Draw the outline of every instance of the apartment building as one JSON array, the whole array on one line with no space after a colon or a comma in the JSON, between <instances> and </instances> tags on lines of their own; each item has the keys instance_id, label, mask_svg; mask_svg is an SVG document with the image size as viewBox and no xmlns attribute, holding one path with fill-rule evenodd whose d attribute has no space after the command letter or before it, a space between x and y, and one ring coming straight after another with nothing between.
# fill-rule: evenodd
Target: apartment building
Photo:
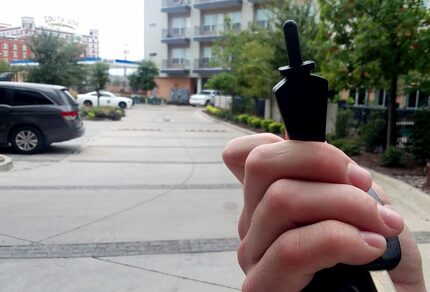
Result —
<instances>
[{"instance_id":1,"label":"apartment building","mask_svg":"<svg viewBox=\"0 0 430 292\"><path fill-rule=\"evenodd\" d=\"M64 39L72 40L81 44L85 47L85 51L82 57L84 58L89 57L99 57L99 39L98 30L94 29L90 30L88 35L84 35L76 33L73 26L74 24L67 20L57 17L47 17L46 22L50 22L51 25L36 26L35 19L32 17L21 17L21 26L14 26L0 23L0 38L9 39L14 39L18 42L26 41L31 36L44 33L59 37L59 38ZM23 59L18 58L17 60L21 60L26 59L23 54Z\"/></svg>"},{"instance_id":2,"label":"apartment building","mask_svg":"<svg viewBox=\"0 0 430 292\"><path fill-rule=\"evenodd\" d=\"M24 40L5 37L0 37L0 60L3 60L9 62L17 60L23 60L31 58L31 52L28 46Z\"/></svg>"},{"instance_id":3,"label":"apartment building","mask_svg":"<svg viewBox=\"0 0 430 292\"><path fill-rule=\"evenodd\" d=\"M271 15L269 10L264 7L263 0L157 0L153 1L146 0L144 4L145 14L145 59L154 61L160 69L160 76L157 80L158 87L156 94L169 100L173 91L178 89L187 90L190 94L200 91L207 80L214 74L227 71L228 68L214 66L212 61L213 43L227 30L239 31L246 28L253 23L263 26L267 25ZM225 18L229 18L229 25L225 24Z\"/></svg>"}]
</instances>

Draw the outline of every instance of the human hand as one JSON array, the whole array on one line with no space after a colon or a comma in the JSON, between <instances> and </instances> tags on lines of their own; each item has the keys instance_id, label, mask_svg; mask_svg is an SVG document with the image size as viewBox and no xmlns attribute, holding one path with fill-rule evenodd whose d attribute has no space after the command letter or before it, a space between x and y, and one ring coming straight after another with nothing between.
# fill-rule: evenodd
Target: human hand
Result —
<instances>
[{"instance_id":1,"label":"human hand","mask_svg":"<svg viewBox=\"0 0 430 292\"><path fill-rule=\"evenodd\" d=\"M401 262L390 274L398 291L425 291L420 256L415 242L410 232L404 227L402 218L390 207L388 200L382 189L372 183L371 174L358 166L340 150L326 143L314 142L287 141L277 136L268 134L260 134L233 139L224 149L223 158L228 167L243 185L244 191L244 207L240 217L238 229L241 242L238 251L239 264L247 276L243 284L243 292L263 291L300 291L309 283L316 272L340 263L352 265L361 265L372 261L381 256L386 248L385 238L399 236L403 254ZM372 186L386 205L381 206L365 192Z\"/></svg>"}]
</instances>

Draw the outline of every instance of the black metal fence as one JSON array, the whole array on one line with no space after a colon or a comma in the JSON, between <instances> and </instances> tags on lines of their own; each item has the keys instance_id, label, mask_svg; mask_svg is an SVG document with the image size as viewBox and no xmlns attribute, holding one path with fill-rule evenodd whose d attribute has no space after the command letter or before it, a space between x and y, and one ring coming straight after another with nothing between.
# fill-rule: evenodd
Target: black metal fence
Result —
<instances>
[{"instance_id":1,"label":"black metal fence","mask_svg":"<svg viewBox=\"0 0 430 292\"><path fill-rule=\"evenodd\" d=\"M412 141L412 134L414 123L413 116L417 109L396 109L396 115L397 137L397 147L404 150L409 151ZM339 104L339 109L348 109L352 111L358 128L361 124L367 123L373 113L379 113L386 121L388 117L388 112L386 107L364 106L349 105L343 104Z\"/></svg>"}]
</instances>

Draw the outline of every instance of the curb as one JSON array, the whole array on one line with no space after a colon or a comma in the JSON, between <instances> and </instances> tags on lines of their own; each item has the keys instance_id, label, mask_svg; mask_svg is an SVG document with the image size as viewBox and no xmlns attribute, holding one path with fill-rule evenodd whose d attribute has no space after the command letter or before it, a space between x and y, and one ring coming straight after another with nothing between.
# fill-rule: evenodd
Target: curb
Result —
<instances>
[{"instance_id":1,"label":"curb","mask_svg":"<svg viewBox=\"0 0 430 292\"><path fill-rule=\"evenodd\" d=\"M3 155L0 154L0 172L3 171L7 171L13 168L13 162L11 158L7 156Z\"/></svg>"}]
</instances>

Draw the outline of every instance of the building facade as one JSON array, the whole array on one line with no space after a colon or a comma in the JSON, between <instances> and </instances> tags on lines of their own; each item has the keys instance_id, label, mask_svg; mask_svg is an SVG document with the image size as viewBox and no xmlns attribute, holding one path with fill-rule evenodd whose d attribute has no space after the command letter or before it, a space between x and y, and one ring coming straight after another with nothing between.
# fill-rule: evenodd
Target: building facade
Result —
<instances>
[{"instance_id":1,"label":"building facade","mask_svg":"<svg viewBox=\"0 0 430 292\"><path fill-rule=\"evenodd\" d=\"M209 77L217 73L228 71L228 68L214 66L212 60L212 50L214 41L220 38L224 32L228 30L239 31L248 27L253 23L263 26L268 25L270 13L264 6L261 0L156 0L154 1L145 1L145 59L153 61L160 69L160 76L157 80L158 88L156 94L168 100L177 89L186 89L190 94L200 91ZM228 17L229 25L224 24Z\"/></svg>"},{"instance_id":2,"label":"building facade","mask_svg":"<svg viewBox=\"0 0 430 292\"><path fill-rule=\"evenodd\" d=\"M74 24L59 17L45 19L46 23L49 20L52 25L41 26L37 26L33 17L21 17L21 26L13 26L0 23L0 43L2 39L16 40L17 44L23 42L25 43L28 38L34 35L43 34L48 34L59 37L59 38L73 41L81 44L85 47L85 51L82 57L85 58L99 57L99 39L98 30L91 29L88 35L77 34L74 30ZM17 59L13 58L8 60L22 60L26 59L23 54L22 59ZM26 56L30 59L30 54ZM2 59L6 59L4 55Z\"/></svg>"},{"instance_id":3,"label":"building facade","mask_svg":"<svg viewBox=\"0 0 430 292\"><path fill-rule=\"evenodd\" d=\"M9 62L19 60L25 60L31 58L32 54L25 40L21 39L17 39L6 37L0 37L0 59Z\"/></svg>"}]
</instances>

